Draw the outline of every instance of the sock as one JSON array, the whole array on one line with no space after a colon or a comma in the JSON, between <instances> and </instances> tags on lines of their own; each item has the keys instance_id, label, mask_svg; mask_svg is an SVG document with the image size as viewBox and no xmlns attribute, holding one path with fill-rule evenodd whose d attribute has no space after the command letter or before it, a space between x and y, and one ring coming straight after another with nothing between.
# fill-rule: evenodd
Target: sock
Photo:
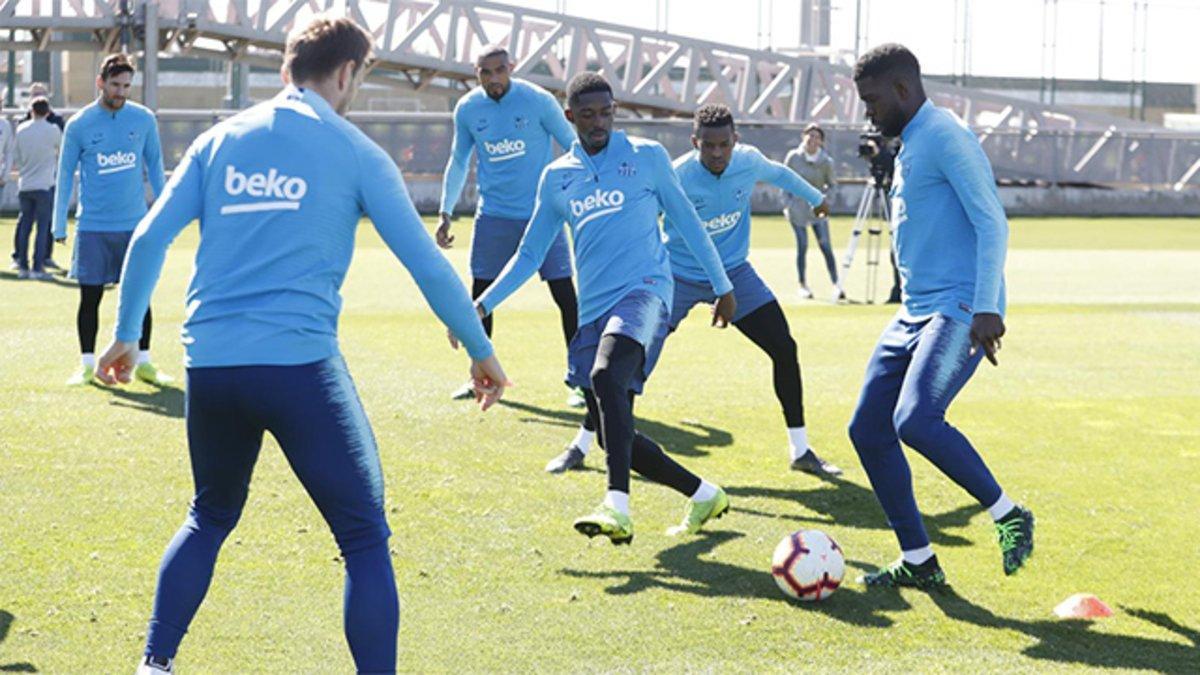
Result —
<instances>
[{"instance_id":1,"label":"sock","mask_svg":"<svg viewBox=\"0 0 1200 675\"><path fill-rule=\"evenodd\" d=\"M702 478L700 484L695 493L689 498L694 502L702 502L707 501L715 497L717 493L717 487L704 480Z\"/></svg>"},{"instance_id":2,"label":"sock","mask_svg":"<svg viewBox=\"0 0 1200 675\"><path fill-rule=\"evenodd\" d=\"M799 427L795 428L788 428L787 432L789 437L791 459L795 460L807 453L809 448L806 431L806 427Z\"/></svg>"},{"instance_id":3,"label":"sock","mask_svg":"<svg viewBox=\"0 0 1200 675\"><path fill-rule=\"evenodd\" d=\"M150 362L150 350L140 350L137 357L136 363L139 364L146 363Z\"/></svg>"},{"instance_id":4,"label":"sock","mask_svg":"<svg viewBox=\"0 0 1200 675\"><path fill-rule=\"evenodd\" d=\"M595 432L585 429L581 426L578 431L576 436L571 444L577 447L585 456L589 451L595 436Z\"/></svg>"},{"instance_id":5,"label":"sock","mask_svg":"<svg viewBox=\"0 0 1200 675\"><path fill-rule=\"evenodd\" d=\"M1003 491L998 500L992 505L987 508L988 512L994 521L999 521L1012 510L1015 506L1014 502Z\"/></svg>"},{"instance_id":6,"label":"sock","mask_svg":"<svg viewBox=\"0 0 1200 675\"><path fill-rule=\"evenodd\" d=\"M606 492L604 504L624 515L629 516L629 494L614 490L610 490Z\"/></svg>"},{"instance_id":7,"label":"sock","mask_svg":"<svg viewBox=\"0 0 1200 675\"><path fill-rule=\"evenodd\" d=\"M934 554L931 546L927 545L926 546L916 549L902 551L903 559L908 563L912 565L920 565L932 558Z\"/></svg>"},{"instance_id":8,"label":"sock","mask_svg":"<svg viewBox=\"0 0 1200 675\"><path fill-rule=\"evenodd\" d=\"M95 358L94 353L83 353L81 356L81 362L84 367L94 368L96 362Z\"/></svg>"}]
</instances>

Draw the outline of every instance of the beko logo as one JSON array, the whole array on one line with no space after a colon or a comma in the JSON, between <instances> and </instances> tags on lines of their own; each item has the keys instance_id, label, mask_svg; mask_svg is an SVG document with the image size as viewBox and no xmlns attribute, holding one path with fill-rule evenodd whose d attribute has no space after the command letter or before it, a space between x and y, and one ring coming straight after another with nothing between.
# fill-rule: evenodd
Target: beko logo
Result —
<instances>
[{"instance_id":1,"label":"beko logo","mask_svg":"<svg viewBox=\"0 0 1200 675\"><path fill-rule=\"evenodd\" d=\"M307 183L303 178L288 176L271 167L266 173L242 173L230 164L226 169L224 184L225 191L230 197L247 196L257 198L253 201L226 205L219 210L222 215L253 212L280 210L299 210L300 202L307 192Z\"/></svg>"},{"instance_id":2,"label":"beko logo","mask_svg":"<svg viewBox=\"0 0 1200 675\"><path fill-rule=\"evenodd\" d=\"M579 219L575 227L580 228L595 218L620 211L625 201L625 194L620 190L605 191L597 188L593 193L581 199L570 199L569 204L572 215Z\"/></svg>"},{"instance_id":3,"label":"beko logo","mask_svg":"<svg viewBox=\"0 0 1200 675\"><path fill-rule=\"evenodd\" d=\"M97 174L108 174L132 169L136 167L137 155L132 152L122 152L118 151L107 155L99 153L96 156L97 163L100 168Z\"/></svg>"},{"instance_id":4,"label":"beko logo","mask_svg":"<svg viewBox=\"0 0 1200 675\"><path fill-rule=\"evenodd\" d=\"M520 139L504 139L494 143L485 141L483 144L486 151L490 156L488 161L493 162L507 161L525 155L526 145L524 141Z\"/></svg>"}]
</instances>

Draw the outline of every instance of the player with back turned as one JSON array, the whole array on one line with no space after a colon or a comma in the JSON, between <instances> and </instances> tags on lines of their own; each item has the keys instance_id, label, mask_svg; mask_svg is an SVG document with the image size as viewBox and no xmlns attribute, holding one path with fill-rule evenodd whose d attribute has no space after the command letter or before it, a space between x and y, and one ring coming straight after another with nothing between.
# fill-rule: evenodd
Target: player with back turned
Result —
<instances>
[{"instance_id":1,"label":"player with back turned","mask_svg":"<svg viewBox=\"0 0 1200 675\"><path fill-rule=\"evenodd\" d=\"M424 228L393 160L344 116L363 77L372 42L371 35L349 19L317 17L290 34L284 51L284 89L274 98L238 114L198 137L186 152L161 197L136 229L126 261L114 342L100 359L97 376L109 383L130 380L140 324L172 239L193 220L201 220L195 268L187 294L188 315L182 328L187 357L186 421L195 492L186 520L169 545L161 563L141 673L170 673L177 649L206 594L220 548L240 518L264 433L274 435L291 467L331 528L345 564L344 630L358 672L395 672L399 610L385 518L383 477L375 439L338 345L337 323L342 301L339 291L352 257L359 216L368 215L387 247L398 257L438 316L468 348L474 387L485 408L502 394L506 380L463 285Z\"/></svg>"}]
</instances>

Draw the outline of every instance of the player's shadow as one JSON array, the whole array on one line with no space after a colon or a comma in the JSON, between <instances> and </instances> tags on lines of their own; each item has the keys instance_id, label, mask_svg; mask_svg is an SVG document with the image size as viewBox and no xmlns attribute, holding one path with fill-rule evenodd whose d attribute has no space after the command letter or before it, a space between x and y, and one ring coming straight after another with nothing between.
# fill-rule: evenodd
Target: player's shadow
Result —
<instances>
[{"instance_id":1,"label":"player's shadow","mask_svg":"<svg viewBox=\"0 0 1200 675\"><path fill-rule=\"evenodd\" d=\"M150 391L137 391L116 387L110 387L105 389L113 398L112 405L130 408L138 411L175 418L184 418L185 395L183 390L175 387L157 387Z\"/></svg>"},{"instance_id":2,"label":"player's shadow","mask_svg":"<svg viewBox=\"0 0 1200 675\"><path fill-rule=\"evenodd\" d=\"M814 526L863 529L890 529L873 491L840 477L825 477L811 488L800 489L757 486L723 486L730 497L770 499L805 508L790 508L781 512L768 512L741 505L735 500L732 504L733 510L751 515L772 518L780 518ZM942 513L925 515L923 519L932 544L940 546L968 546L972 541L946 530L964 528L981 509L976 505L968 504Z\"/></svg>"},{"instance_id":3,"label":"player's shadow","mask_svg":"<svg viewBox=\"0 0 1200 675\"><path fill-rule=\"evenodd\" d=\"M727 431L692 421L682 421L680 426L674 426L637 416L635 422L636 430L659 443L668 454L689 457L705 456L711 453L706 449L730 446L733 442L733 436ZM518 401L503 399L498 404L535 416L521 420L524 421L552 425L572 429L577 428L582 422L584 417L582 413L549 409Z\"/></svg>"},{"instance_id":4,"label":"player's shadow","mask_svg":"<svg viewBox=\"0 0 1200 675\"><path fill-rule=\"evenodd\" d=\"M948 618L985 628L1018 632L1035 639L1036 643L1023 649L1022 654L1034 659L1104 668L1145 670L1167 673L1200 673L1200 630L1182 625L1164 613L1121 606L1121 610L1131 616L1145 621L1182 638L1190 644L1144 637L1095 632L1088 621L1037 620L1029 621L1004 617L961 596L951 589L938 593L931 593L930 597Z\"/></svg>"},{"instance_id":5,"label":"player's shadow","mask_svg":"<svg viewBox=\"0 0 1200 675\"><path fill-rule=\"evenodd\" d=\"M898 593L868 594L843 587L830 599L820 602L801 602L789 600L780 590L768 570L743 567L718 560L713 551L720 545L743 537L743 533L731 531L711 531L697 538L664 550L656 556L657 564L654 569L598 571L593 570L561 569L560 573L575 578L613 581L604 591L613 595L628 595L652 589L660 589L704 597L731 597L788 603L851 625L868 628L887 628L895 622L884 613L910 609L910 604ZM847 566L867 570L867 564L847 560ZM753 617L730 617L748 623L753 622ZM847 569L847 580L852 576L851 570Z\"/></svg>"},{"instance_id":6,"label":"player's shadow","mask_svg":"<svg viewBox=\"0 0 1200 675\"><path fill-rule=\"evenodd\" d=\"M36 666L28 662L15 662L11 663L0 663L0 672L15 672L32 673L39 672ZM0 644L6 641L8 635L15 620L15 616L11 613L4 610L0 610Z\"/></svg>"}]
</instances>

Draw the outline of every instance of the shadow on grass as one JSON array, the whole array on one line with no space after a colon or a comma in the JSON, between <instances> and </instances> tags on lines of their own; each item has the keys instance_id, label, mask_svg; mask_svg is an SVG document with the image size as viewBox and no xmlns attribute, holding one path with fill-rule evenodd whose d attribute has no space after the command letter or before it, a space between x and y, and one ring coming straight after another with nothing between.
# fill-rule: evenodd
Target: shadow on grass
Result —
<instances>
[{"instance_id":1,"label":"shadow on grass","mask_svg":"<svg viewBox=\"0 0 1200 675\"><path fill-rule=\"evenodd\" d=\"M866 594L843 587L832 599L823 602L803 603L787 599L778 588L765 561L761 569L753 569L716 560L713 551L722 544L743 537L743 533L728 531L716 531L664 550L656 556L657 564L654 569L638 570L598 571L566 569L559 571L568 577L614 581L604 592L614 595L628 595L651 589L659 589L705 597L730 597L782 602L852 625L867 628L887 628L895 622L883 613L910 609L910 605L898 594L873 594L868 598ZM857 561L847 561L848 566L866 570L869 566ZM748 625L752 623L752 617L733 617ZM847 579L852 573L847 569Z\"/></svg>"},{"instance_id":2,"label":"shadow on grass","mask_svg":"<svg viewBox=\"0 0 1200 675\"><path fill-rule=\"evenodd\" d=\"M13 663L0 663L0 672L18 672L31 673L38 672L37 667L28 662L17 662ZM4 610L0 610L0 643L3 643L7 638L15 618L13 614Z\"/></svg>"},{"instance_id":3,"label":"shadow on grass","mask_svg":"<svg viewBox=\"0 0 1200 675\"><path fill-rule=\"evenodd\" d=\"M1028 621L999 616L990 610L974 603L958 594L952 589L929 595L948 618L985 628L1015 631L1036 639L1038 643L1021 650L1029 658L1103 668L1138 669L1168 673L1200 673L1200 631L1180 624L1164 613L1121 606L1122 611L1181 637L1191 644L1186 644L1144 637L1100 633L1091 631L1091 622L1083 621L1040 620Z\"/></svg>"},{"instance_id":4,"label":"shadow on grass","mask_svg":"<svg viewBox=\"0 0 1200 675\"><path fill-rule=\"evenodd\" d=\"M730 497L762 498L780 501L805 508L778 513L767 512L741 506L735 500L732 505L733 510L751 515L772 518L781 518L814 526L846 527L858 529L891 529L872 490L838 477L823 477L823 481L835 487L817 486L805 489L752 486L723 486ZM971 518L980 512L978 505L968 504L943 513L924 516L924 522L932 544L940 546L970 546L970 540L946 531L948 529L965 527ZM814 517L808 512L815 512L822 517Z\"/></svg>"},{"instance_id":5,"label":"shadow on grass","mask_svg":"<svg viewBox=\"0 0 1200 675\"><path fill-rule=\"evenodd\" d=\"M637 430L660 444L668 454L687 457L696 457L709 455L709 451L704 449L730 446L733 441L732 435L727 431L695 422L680 422L681 426L673 426L637 416L635 424ZM548 409L522 402L505 399L499 402L500 405L535 416L524 421L560 426L574 430L582 423L584 416L582 411L574 412Z\"/></svg>"},{"instance_id":6,"label":"shadow on grass","mask_svg":"<svg viewBox=\"0 0 1200 675\"><path fill-rule=\"evenodd\" d=\"M175 387L161 387L149 392L128 390L120 387L103 387L113 398L111 404L116 406L125 407L144 412L175 418L184 418L185 395L183 390Z\"/></svg>"}]
</instances>

